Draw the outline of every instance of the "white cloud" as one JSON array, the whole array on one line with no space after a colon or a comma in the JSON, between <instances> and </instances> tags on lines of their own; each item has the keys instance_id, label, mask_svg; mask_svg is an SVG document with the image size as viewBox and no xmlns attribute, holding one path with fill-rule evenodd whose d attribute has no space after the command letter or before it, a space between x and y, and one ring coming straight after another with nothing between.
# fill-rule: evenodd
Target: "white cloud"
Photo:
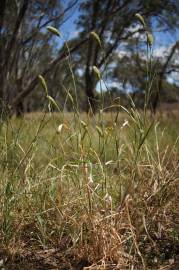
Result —
<instances>
[{"instance_id":1,"label":"white cloud","mask_svg":"<svg viewBox=\"0 0 179 270\"><path fill-rule=\"evenodd\" d=\"M127 51L128 50L119 49L117 53L117 54L120 59L124 57L125 56L131 57L129 56L131 56L131 52Z\"/></svg>"},{"instance_id":2,"label":"white cloud","mask_svg":"<svg viewBox=\"0 0 179 270\"><path fill-rule=\"evenodd\" d=\"M70 38L74 38L78 37L79 33L79 31L72 31L70 34Z\"/></svg>"},{"instance_id":3,"label":"white cloud","mask_svg":"<svg viewBox=\"0 0 179 270\"><path fill-rule=\"evenodd\" d=\"M167 46L158 46L160 47L156 47L153 51L153 56L158 58L162 58L168 55L168 51L169 51L171 46L165 47Z\"/></svg>"},{"instance_id":4,"label":"white cloud","mask_svg":"<svg viewBox=\"0 0 179 270\"><path fill-rule=\"evenodd\" d=\"M172 83L177 82L175 83L179 82L179 73L177 72L173 72L169 75L171 76L168 76L167 81L168 79L168 82Z\"/></svg>"}]
</instances>

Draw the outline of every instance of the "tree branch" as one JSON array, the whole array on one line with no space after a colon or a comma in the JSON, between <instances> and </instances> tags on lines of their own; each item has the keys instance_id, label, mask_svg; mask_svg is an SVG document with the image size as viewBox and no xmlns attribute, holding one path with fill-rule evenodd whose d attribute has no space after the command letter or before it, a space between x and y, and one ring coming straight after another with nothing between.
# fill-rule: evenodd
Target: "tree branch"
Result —
<instances>
[{"instance_id":1,"label":"tree branch","mask_svg":"<svg viewBox=\"0 0 179 270\"><path fill-rule=\"evenodd\" d=\"M72 2L72 4L67 7L62 13L57 16L54 17L50 19L45 22L34 31L26 40L22 41L22 45L25 45L33 39L31 38L34 38L40 30L48 25L48 24L60 19L61 17L62 19L64 15L77 4L79 0L74 0L76 1Z\"/></svg>"},{"instance_id":2,"label":"tree branch","mask_svg":"<svg viewBox=\"0 0 179 270\"><path fill-rule=\"evenodd\" d=\"M25 89L24 89L15 97L10 106L10 109L12 109L16 107L22 100L24 98L30 94L35 88L39 81L38 76L38 74L29 84ZM44 77L56 66L56 64L66 58L67 54L66 50L63 50L61 54L55 59L50 63L47 69L45 69L41 75ZM85 43L90 39L88 38L86 38L82 40L72 48L71 49L70 48L68 53L71 54L75 52L77 50Z\"/></svg>"}]
</instances>

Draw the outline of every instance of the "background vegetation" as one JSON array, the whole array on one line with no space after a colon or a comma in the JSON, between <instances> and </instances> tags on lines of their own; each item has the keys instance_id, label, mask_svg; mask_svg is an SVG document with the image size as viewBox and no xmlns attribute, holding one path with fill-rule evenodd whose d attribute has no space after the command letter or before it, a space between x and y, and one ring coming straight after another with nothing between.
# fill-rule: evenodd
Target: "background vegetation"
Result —
<instances>
[{"instance_id":1,"label":"background vegetation","mask_svg":"<svg viewBox=\"0 0 179 270\"><path fill-rule=\"evenodd\" d=\"M0 28L0 73L1 79L0 94L3 105L7 107L13 112L19 113L43 109L45 94L39 89L37 75L42 74L48 82L50 94L57 102L61 109L71 110L70 102L67 97L69 92L74 98L75 94L73 75L75 81L79 106L80 110L88 111L90 106L94 111L100 104L99 85L92 71L92 66L98 66L114 98L119 96L126 101L126 93L130 93L135 97L136 105L143 106L146 87L146 64L148 60L145 56L146 41L145 37L146 31L153 33L155 37L166 34L166 40L170 35L174 36L178 26L179 9L177 0L153 1L128 0L114 1L104 0L87 1L73 0L64 2L59 0L51 1L33 1L29 0L19 1L2 0L0 6L1 13ZM176 37L174 42L168 44L160 58L154 52L151 64L153 68L154 81L152 89L150 108L155 111L159 101L168 102L178 101L178 87L177 83L178 61L178 41ZM71 17L75 11L77 15L75 20L77 37L68 39L68 49L64 39L65 34L61 32L61 28ZM46 30L46 26L54 26L60 31L62 38L56 38L53 34ZM146 25L141 25L135 16L137 12L145 17ZM93 31L97 33L101 41L101 45L88 35ZM69 68L69 51L71 64ZM170 76L176 80L169 80Z\"/></svg>"}]
</instances>

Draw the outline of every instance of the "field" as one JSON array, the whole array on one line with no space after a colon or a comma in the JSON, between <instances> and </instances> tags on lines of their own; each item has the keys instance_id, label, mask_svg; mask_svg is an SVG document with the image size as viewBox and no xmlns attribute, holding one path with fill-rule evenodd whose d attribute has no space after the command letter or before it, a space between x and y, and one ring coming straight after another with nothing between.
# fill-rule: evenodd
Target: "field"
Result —
<instances>
[{"instance_id":1,"label":"field","mask_svg":"<svg viewBox=\"0 0 179 270\"><path fill-rule=\"evenodd\" d=\"M108 112L100 111L95 117L77 113L60 114L56 113L36 113L25 115L22 119L13 118L1 123L0 128L0 146L1 150L0 161L0 269L80 269L91 266L92 269L179 269L179 145L178 141L179 125L179 113L175 112L169 115L165 113L154 116L140 112L133 108L128 111Z\"/></svg>"}]
</instances>

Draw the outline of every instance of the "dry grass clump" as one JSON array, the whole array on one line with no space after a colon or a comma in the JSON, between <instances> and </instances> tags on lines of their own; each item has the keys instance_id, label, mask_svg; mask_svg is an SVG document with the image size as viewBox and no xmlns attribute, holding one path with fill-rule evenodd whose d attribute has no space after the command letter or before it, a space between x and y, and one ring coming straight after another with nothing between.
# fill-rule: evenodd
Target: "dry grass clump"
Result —
<instances>
[{"instance_id":1,"label":"dry grass clump","mask_svg":"<svg viewBox=\"0 0 179 270\"><path fill-rule=\"evenodd\" d=\"M0 137L1 151L1 182L0 186L1 194L0 222L1 230L1 245L3 265L25 263L33 266L43 261L45 269L51 269L53 264L58 268L63 260L64 270L70 264L75 269L81 269L90 265L116 269L160 269L161 266L177 268L179 250L178 167L178 145L175 130L176 122L166 119L160 124L147 117L144 125L141 121L142 114L131 115L119 114L117 121L115 111L111 114L101 114L92 119L84 116L78 120L75 116L70 115L63 119L57 115L36 116L33 121L28 119L20 120L14 119L3 124ZM57 132L58 127L62 124L67 127ZM163 129L164 122L171 128Z\"/></svg>"}]
</instances>

